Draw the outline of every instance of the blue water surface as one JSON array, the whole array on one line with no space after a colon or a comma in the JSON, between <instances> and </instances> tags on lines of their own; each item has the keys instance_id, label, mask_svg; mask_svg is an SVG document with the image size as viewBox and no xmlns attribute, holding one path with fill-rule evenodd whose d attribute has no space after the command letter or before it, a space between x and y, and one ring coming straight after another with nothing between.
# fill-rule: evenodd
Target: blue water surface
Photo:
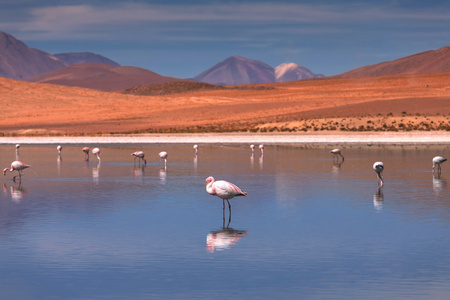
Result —
<instances>
[{"instance_id":1,"label":"blue water surface","mask_svg":"<svg viewBox=\"0 0 450 300\"><path fill-rule=\"evenodd\" d=\"M63 145L62 155L58 157L55 145L23 145L17 154L13 145L0 145L0 166L7 167L17 158L30 165L24 172L22 180L13 182L11 172L2 177L3 191L0 195L0 288L3 299L448 299L450 294L450 199L447 185L450 165L442 164L442 174L431 173L431 160L435 155L450 156L448 146L341 146L345 162L334 160L329 151L336 146L266 145L263 157L258 151L252 156L248 145L201 145L196 158L191 145L125 145L103 144L101 148L101 164L92 156L85 162L82 147L99 145ZM233 182L248 193L248 197L231 199L231 211L222 209L222 200L206 193L204 180L209 176ZM372 166L375 161L384 161L385 186L380 190ZM134 161L130 153L141 149L146 153L147 165ZM157 154L163 150L169 152L167 168Z\"/></svg>"}]
</instances>

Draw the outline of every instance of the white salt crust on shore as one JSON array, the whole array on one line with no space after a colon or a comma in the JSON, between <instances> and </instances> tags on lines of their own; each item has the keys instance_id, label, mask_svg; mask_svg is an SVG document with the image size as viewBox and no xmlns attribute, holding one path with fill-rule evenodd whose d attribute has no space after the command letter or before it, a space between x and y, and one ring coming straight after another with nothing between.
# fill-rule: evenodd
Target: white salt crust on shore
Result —
<instances>
[{"instance_id":1,"label":"white salt crust on shore","mask_svg":"<svg viewBox=\"0 0 450 300\"><path fill-rule=\"evenodd\" d=\"M36 137L0 137L0 144L113 144L253 144L315 144L402 144L407 145L421 144L450 145L450 132L442 131L437 132L395 132L381 133L377 132L363 133L339 133L335 134L327 132L318 134L311 133L284 133L280 134L272 133L265 134L255 133L217 133L195 134L156 134L134 135L94 136L78 136L74 137L58 136Z\"/></svg>"}]
</instances>

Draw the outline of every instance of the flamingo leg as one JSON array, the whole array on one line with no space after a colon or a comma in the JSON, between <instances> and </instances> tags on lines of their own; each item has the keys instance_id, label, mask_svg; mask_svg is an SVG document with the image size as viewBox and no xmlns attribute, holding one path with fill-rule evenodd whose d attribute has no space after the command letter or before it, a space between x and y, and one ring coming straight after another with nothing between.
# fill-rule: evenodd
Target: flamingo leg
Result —
<instances>
[{"instance_id":1,"label":"flamingo leg","mask_svg":"<svg viewBox=\"0 0 450 300\"><path fill-rule=\"evenodd\" d=\"M231 220L231 205L228 199L227 200L229 208L229 221L228 226Z\"/></svg>"},{"instance_id":2,"label":"flamingo leg","mask_svg":"<svg viewBox=\"0 0 450 300\"><path fill-rule=\"evenodd\" d=\"M223 225L225 222L225 201L223 198Z\"/></svg>"},{"instance_id":3,"label":"flamingo leg","mask_svg":"<svg viewBox=\"0 0 450 300\"><path fill-rule=\"evenodd\" d=\"M383 185L383 179L381 173L377 173L380 187L380 189Z\"/></svg>"},{"instance_id":4,"label":"flamingo leg","mask_svg":"<svg viewBox=\"0 0 450 300\"><path fill-rule=\"evenodd\" d=\"M18 175L16 175L13 177L13 182L15 182L15 178L18 176L19 176L20 183L21 181L21 175L20 171L18 171Z\"/></svg>"}]
</instances>

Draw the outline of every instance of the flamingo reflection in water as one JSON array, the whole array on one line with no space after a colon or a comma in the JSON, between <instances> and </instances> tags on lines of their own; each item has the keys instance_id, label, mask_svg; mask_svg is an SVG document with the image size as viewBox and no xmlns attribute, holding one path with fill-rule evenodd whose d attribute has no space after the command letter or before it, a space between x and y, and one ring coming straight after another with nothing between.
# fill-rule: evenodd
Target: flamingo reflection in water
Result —
<instances>
[{"instance_id":1,"label":"flamingo reflection in water","mask_svg":"<svg viewBox=\"0 0 450 300\"><path fill-rule=\"evenodd\" d=\"M143 178L145 174L145 166L147 165L143 164L143 165L138 164L140 165L135 165L134 168L134 174L136 178Z\"/></svg>"},{"instance_id":2,"label":"flamingo reflection in water","mask_svg":"<svg viewBox=\"0 0 450 300\"><path fill-rule=\"evenodd\" d=\"M383 209L384 203L384 195L381 187L379 187L373 197L373 204L375 209L379 211Z\"/></svg>"},{"instance_id":3,"label":"flamingo reflection in water","mask_svg":"<svg viewBox=\"0 0 450 300\"><path fill-rule=\"evenodd\" d=\"M443 178L441 178L441 174L439 171L437 174L433 173L433 191L437 194L439 194L446 188L447 184L447 180Z\"/></svg>"},{"instance_id":4,"label":"flamingo reflection in water","mask_svg":"<svg viewBox=\"0 0 450 300\"><path fill-rule=\"evenodd\" d=\"M335 175L338 175L340 172L341 167L344 162L343 160L333 160L333 164L331 172Z\"/></svg>"},{"instance_id":5,"label":"flamingo reflection in water","mask_svg":"<svg viewBox=\"0 0 450 300\"><path fill-rule=\"evenodd\" d=\"M99 181L100 173L101 161L99 161L97 165L92 168L92 176L95 183L98 183Z\"/></svg>"},{"instance_id":6,"label":"flamingo reflection in water","mask_svg":"<svg viewBox=\"0 0 450 300\"><path fill-rule=\"evenodd\" d=\"M225 250L236 244L238 240L246 236L248 232L247 230L237 230L229 227L231 222L231 213L230 213L227 226L225 226L225 217L223 220L222 228L216 231L212 231L207 234L206 241L206 248L208 252L211 252Z\"/></svg>"},{"instance_id":7,"label":"flamingo reflection in water","mask_svg":"<svg viewBox=\"0 0 450 300\"><path fill-rule=\"evenodd\" d=\"M227 226L219 230L208 233L206 240L206 248L208 252L220 251L223 250L228 249L232 246L237 243L237 241L247 235L248 231L244 230L236 230Z\"/></svg>"},{"instance_id":8,"label":"flamingo reflection in water","mask_svg":"<svg viewBox=\"0 0 450 300\"><path fill-rule=\"evenodd\" d=\"M23 188L20 181L17 187L11 186L10 188L10 192L11 200L16 203L20 203L26 193L26 189ZM3 190L6 197L8 194L8 188L6 184L7 183L4 183L3 188Z\"/></svg>"}]
</instances>

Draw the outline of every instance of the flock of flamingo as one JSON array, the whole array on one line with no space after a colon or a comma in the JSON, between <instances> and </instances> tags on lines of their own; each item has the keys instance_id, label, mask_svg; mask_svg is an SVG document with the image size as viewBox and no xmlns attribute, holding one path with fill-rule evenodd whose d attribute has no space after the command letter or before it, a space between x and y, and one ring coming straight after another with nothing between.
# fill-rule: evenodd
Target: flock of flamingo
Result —
<instances>
[{"instance_id":1,"label":"flock of flamingo","mask_svg":"<svg viewBox=\"0 0 450 300\"><path fill-rule=\"evenodd\" d=\"M206 178L206 191L211 195L217 196L223 200L223 209L225 209L225 199L227 202L231 212L231 205L229 200L237 196L247 196L247 193L234 184L227 181L221 180L216 181L211 175L210 177ZM7 171L12 172L17 171L19 174L12 177L14 182L17 176L18 176L20 181L23 174L23 170L31 166L20 161L17 160L12 162L10 168L4 168L3 173L5 176ZM378 161L373 164L373 169L376 173L380 189L383 185L383 174L384 166L383 162ZM441 164L448 160L441 156L437 156L432 159L432 170L434 173L437 166L437 172L441 173ZM134 160L138 159L140 163L141 159L145 165L146 164L145 153L142 151L136 151L130 155L134 156ZM337 148L330 151L333 155L333 159L342 159L344 162L344 157L341 153L340 149ZM100 154L100 149L96 147L91 150L92 154L96 156L99 162L101 161ZM168 153L164 151L159 153L159 157L164 160L165 167L167 167L167 161ZM85 160L89 161L89 147L85 147L81 149L85 154ZM61 156L62 146L58 144L57 148L58 156ZM262 156L264 153L264 145L258 145ZM196 156L198 152L198 145L194 145L193 147ZM255 149L255 145L249 145L253 155ZM18 143L16 146L16 154L20 146Z\"/></svg>"}]
</instances>

